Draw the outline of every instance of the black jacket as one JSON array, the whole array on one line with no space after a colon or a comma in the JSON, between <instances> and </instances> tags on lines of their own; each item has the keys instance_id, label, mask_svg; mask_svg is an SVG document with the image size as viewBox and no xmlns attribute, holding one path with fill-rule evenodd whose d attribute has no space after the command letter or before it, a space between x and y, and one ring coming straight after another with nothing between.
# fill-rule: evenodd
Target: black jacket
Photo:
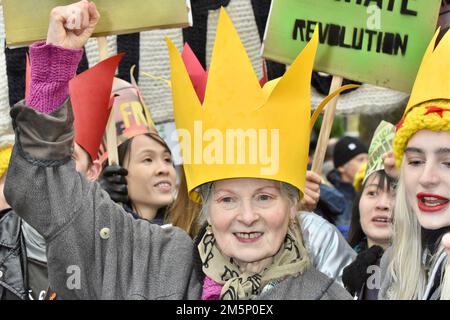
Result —
<instances>
[{"instance_id":1,"label":"black jacket","mask_svg":"<svg viewBox=\"0 0 450 320\"><path fill-rule=\"evenodd\" d=\"M345 238L347 238L351 219L352 213L353 202L356 196L356 192L352 184L343 181L340 174L337 169L333 169L327 176L327 180L334 186L337 191L341 193L344 198L345 202L345 209L343 213L337 217L336 224L338 228L343 234Z\"/></svg>"},{"instance_id":2,"label":"black jacket","mask_svg":"<svg viewBox=\"0 0 450 320\"><path fill-rule=\"evenodd\" d=\"M364 248L364 244L367 247L367 243L364 243L358 246L363 249L358 255L355 260L344 269L342 279L345 287L352 295L357 297L360 300L377 300L379 289L373 281L377 279L370 279L378 276L375 272L375 267L380 265L381 258L384 252L382 247L375 245L370 248Z\"/></svg>"},{"instance_id":3,"label":"black jacket","mask_svg":"<svg viewBox=\"0 0 450 320\"><path fill-rule=\"evenodd\" d=\"M0 300L28 300L27 287L26 252L24 239L21 227L22 221L19 216L14 213L11 208L0 211Z\"/></svg>"}]
</instances>

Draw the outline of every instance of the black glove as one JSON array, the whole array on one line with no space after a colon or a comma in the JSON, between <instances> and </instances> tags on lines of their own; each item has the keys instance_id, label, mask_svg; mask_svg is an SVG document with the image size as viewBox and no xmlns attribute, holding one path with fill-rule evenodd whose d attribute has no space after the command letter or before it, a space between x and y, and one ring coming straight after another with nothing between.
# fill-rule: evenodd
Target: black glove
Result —
<instances>
[{"instance_id":1,"label":"black glove","mask_svg":"<svg viewBox=\"0 0 450 320\"><path fill-rule=\"evenodd\" d=\"M128 172L125 168L115 165L111 165L113 166L108 166L104 169L100 178L99 177L99 182L101 186L110 196L113 201L123 203L128 203L128 193L126 177Z\"/></svg>"},{"instance_id":2,"label":"black glove","mask_svg":"<svg viewBox=\"0 0 450 320\"><path fill-rule=\"evenodd\" d=\"M363 287L367 280L371 274L368 271L368 267L372 265L378 265L381 258L384 252L383 248L379 246L372 246L372 247L358 254L355 261L346 267L343 271L342 281L349 292L353 295L358 294Z\"/></svg>"}]
</instances>

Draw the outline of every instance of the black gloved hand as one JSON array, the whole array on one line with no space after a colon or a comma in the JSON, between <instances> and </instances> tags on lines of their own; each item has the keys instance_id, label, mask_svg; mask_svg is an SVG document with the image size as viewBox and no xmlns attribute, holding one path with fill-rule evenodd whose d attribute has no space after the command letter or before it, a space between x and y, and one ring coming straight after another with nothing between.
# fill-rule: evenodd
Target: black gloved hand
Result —
<instances>
[{"instance_id":1,"label":"black gloved hand","mask_svg":"<svg viewBox=\"0 0 450 320\"><path fill-rule=\"evenodd\" d=\"M372 247L358 254L355 261L346 267L343 271L342 281L349 292L353 295L359 293L365 283L371 274L368 271L368 267L372 265L378 265L381 258L384 252L383 248L379 246L372 246Z\"/></svg>"},{"instance_id":2,"label":"black gloved hand","mask_svg":"<svg viewBox=\"0 0 450 320\"><path fill-rule=\"evenodd\" d=\"M125 168L115 165L111 165L113 166L108 166L104 169L100 178L99 177L99 182L101 186L110 196L113 201L123 203L128 203L128 193L126 177L128 172Z\"/></svg>"}]
</instances>

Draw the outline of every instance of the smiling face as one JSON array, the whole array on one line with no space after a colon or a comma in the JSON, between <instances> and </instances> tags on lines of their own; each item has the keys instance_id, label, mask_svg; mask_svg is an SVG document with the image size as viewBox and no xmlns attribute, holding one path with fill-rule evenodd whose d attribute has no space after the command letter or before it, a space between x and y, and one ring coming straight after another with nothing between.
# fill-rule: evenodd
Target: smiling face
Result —
<instances>
[{"instance_id":1,"label":"smiling face","mask_svg":"<svg viewBox=\"0 0 450 320\"><path fill-rule=\"evenodd\" d=\"M443 227L450 226L450 207L449 203L450 195L450 132L446 131L441 131L437 132L426 130L420 130L411 137L405 150L402 168L402 172L405 183L407 199L417 216L420 225L426 229L435 230Z\"/></svg>"},{"instance_id":2,"label":"smiling face","mask_svg":"<svg viewBox=\"0 0 450 320\"><path fill-rule=\"evenodd\" d=\"M359 203L360 221L361 227L368 240L369 247L375 245L386 246L390 242L392 235L392 211L394 198L393 196L393 192L389 186L386 177L380 182L381 177L379 172L374 172L367 180L363 189Z\"/></svg>"},{"instance_id":3,"label":"smiling face","mask_svg":"<svg viewBox=\"0 0 450 320\"><path fill-rule=\"evenodd\" d=\"M134 205L152 207L157 209L169 204L173 201L173 193L176 181L176 173L172 161L171 153L162 145L153 139L145 135L140 135L134 137L129 151L124 160L125 167L128 171L127 180L129 197Z\"/></svg>"},{"instance_id":4,"label":"smiling face","mask_svg":"<svg viewBox=\"0 0 450 320\"><path fill-rule=\"evenodd\" d=\"M266 260L270 262L272 258L279 250L286 236L290 219L295 217L295 205L280 189L281 183L271 180L248 178L238 178L222 180L215 182L213 192L210 198L208 213L208 219L218 246L224 255L234 258L238 264L253 263Z\"/></svg>"}]
</instances>

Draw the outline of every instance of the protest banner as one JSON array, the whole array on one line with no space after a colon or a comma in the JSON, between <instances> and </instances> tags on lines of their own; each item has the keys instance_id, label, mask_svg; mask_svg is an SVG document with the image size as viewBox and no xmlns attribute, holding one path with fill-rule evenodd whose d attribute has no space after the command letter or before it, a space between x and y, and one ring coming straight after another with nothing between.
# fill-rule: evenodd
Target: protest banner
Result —
<instances>
[{"instance_id":1,"label":"protest banner","mask_svg":"<svg viewBox=\"0 0 450 320\"><path fill-rule=\"evenodd\" d=\"M413 84L424 53L435 31L442 0L419 1L414 0L273 0L266 28L263 44L262 53L265 58L286 64L290 64L311 38L317 25L319 33L319 43L314 70L324 72L339 77L333 80L335 86L339 85L342 77L379 86L409 93ZM326 137L323 129L332 124L333 118L328 113L334 114L337 97L328 106L324 116L330 123L323 121L318 144L313 163L313 170L320 170L326 148L329 132Z\"/></svg>"},{"instance_id":2,"label":"protest banner","mask_svg":"<svg viewBox=\"0 0 450 320\"><path fill-rule=\"evenodd\" d=\"M92 37L106 36L116 34L124 34L143 31L158 28L186 27L191 24L190 0L166 0L163 2L156 0L129 0L125 1L109 0L96 0L95 3L99 11L101 18ZM2 0L3 4L4 17L6 37L6 46L13 46L26 45L36 41L45 39L47 34L48 22L49 14L53 7L68 5L75 2L74 0L47 0L43 1L27 0Z\"/></svg>"},{"instance_id":3,"label":"protest banner","mask_svg":"<svg viewBox=\"0 0 450 320\"><path fill-rule=\"evenodd\" d=\"M425 50L435 31L442 0L419 1L415 0L320 0L273 0L264 40L263 55L267 59L290 64L310 39L316 25L319 29L320 41L314 70L320 71L358 81L409 93L411 89Z\"/></svg>"}]
</instances>

